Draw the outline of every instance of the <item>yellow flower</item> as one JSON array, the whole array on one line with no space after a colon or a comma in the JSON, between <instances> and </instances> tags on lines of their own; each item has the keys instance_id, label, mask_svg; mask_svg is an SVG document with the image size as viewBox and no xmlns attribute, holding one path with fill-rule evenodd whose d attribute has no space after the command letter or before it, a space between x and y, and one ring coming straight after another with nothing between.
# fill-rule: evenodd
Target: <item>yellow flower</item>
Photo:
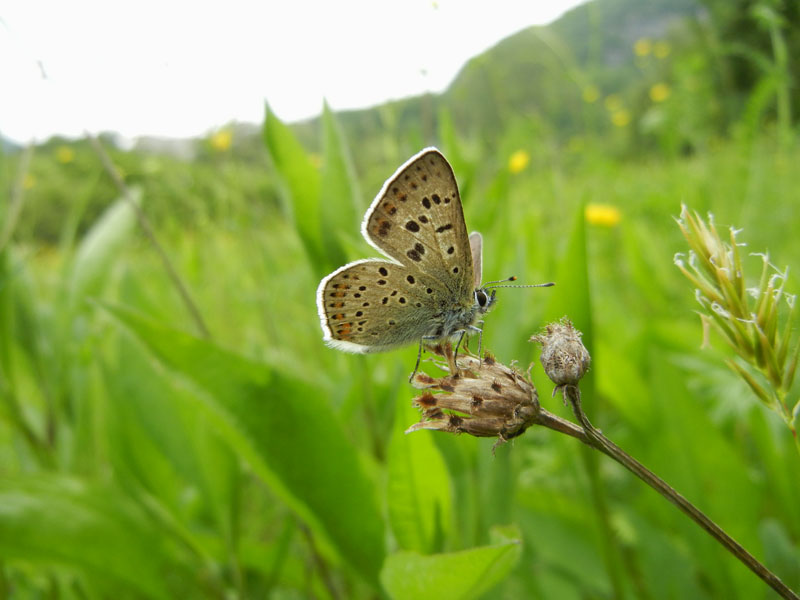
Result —
<instances>
[{"instance_id":1,"label":"yellow flower","mask_svg":"<svg viewBox=\"0 0 800 600\"><path fill-rule=\"evenodd\" d=\"M653 46L652 41L648 38L641 38L635 42L634 47L634 51L637 56L642 57L646 56L652 52Z\"/></svg>"},{"instance_id":2,"label":"yellow flower","mask_svg":"<svg viewBox=\"0 0 800 600\"><path fill-rule=\"evenodd\" d=\"M584 87L582 91L582 97L584 102L588 103L592 103L596 102L599 98L600 94L600 90L595 85L591 85L591 84Z\"/></svg>"},{"instance_id":3,"label":"yellow flower","mask_svg":"<svg viewBox=\"0 0 800 600\"><path fill-rule=\"evenodd\" d=\"M212 134L209 141L212 148L219 152L224 152L230 149L232 144L233 136L231 131L227 129L223 129Z\"/></svg>"},{"instance_id":4,"label":"yellow flower","mask_svg":"<svg viewBox=\"0 0 800 600\"><path fill-rule=\"evenodd\" d=\"M613 112L622 109L622 101L619 95L615 94L610 94L612 95L607 96L604 102L605 108L609 111Z\"/></svg>"},{"instance_id":5,"label":"yellow flower","mask_svg":"<svg viewBox=\"0 0 800 600\"><path fill-rule=\"evenodd\" d=\"M660 59L666 58L671 52L671 46L669 42L663 41L659 41L654 44L653 52L656 57Z\"/></svg>"},{"instance_id":6,"label":"yellow flower","mask_svg":"<svg viewBox=\"0 0 800 600\"><path fill-rule=\"evenodd\" d=\"M650 88L649 95L652 101L658 103L665 101L669 97L671 93L671 89L667 84L663 83L657 83Z\"/></svg>"},{"instance_id":7,"label":"yellow flower","mask_svg":"<svg viewBox=\"0 0 800 600\"><path fill-rule=\"evenodd\" d=\"M36 183L36 181L34 177L28 173L25 173L23 180L23 189L28 190L34 187Z\"/></svg>"},{"instance_id":8,"label":"yellow flower","mask_svg":"<svg viewBox=\"0 0 800 600\"><path fill-rule=\"evenodd\" d=\"M621 109L614 112L611 117L612 122L615 126L619 127L623 127L627 126L630 122L632 117L629 111L625 109Z\"/></svg>"},{"instance_id":9,"label":"yellow flower","mask_svg":"<svg viewBox=\"0 0 800 600\"><path fill-rule=\"evenodd\" d=\"M519 173L526 168L530 161L530 154L524 150L517 150L510 156L508 164L509 171L513 174Z\"/></svg>"},{"instance_id":10,"label":"yellow flower","mask_svg":"<svg viewBox=\"0 0 800 600\"><path fill-rule=\"evenodd\" d=\"M596 203L590 203L585 208L585 219L589 224L607 227L612 227L617 225L621 219L621 213L619 209L613 205Z\"/></svg>"},{"instance_id":11,"label":"yellow flower","mask_svg":"<svg viewBox=\"0 0 800 600\"><path fill-rule=\"evenodd\" d=\"M75 152L70 146L62 145L56 149L56 160L63 164L71 163L75 157Z\"/></svg>"}]
</instances>

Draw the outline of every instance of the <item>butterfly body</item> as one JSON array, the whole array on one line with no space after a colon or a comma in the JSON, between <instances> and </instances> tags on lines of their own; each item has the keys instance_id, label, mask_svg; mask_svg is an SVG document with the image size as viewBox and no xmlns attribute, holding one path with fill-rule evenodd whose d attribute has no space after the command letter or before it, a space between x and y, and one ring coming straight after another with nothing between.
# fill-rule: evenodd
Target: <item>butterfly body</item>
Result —
<instances>
[{"instance_id":1,"label":"butterfly body","mask_svg":"<svg viewBox=\"0 0 800 600\"><path fill-rule=\"evenodd\" d=\"M387 181L367 211L362 226L362 233L369 243L390 259L368 259L355 261L336 270L321 281L317 293L318 310L325 341L330 346L347 352L364 353L380 352L418 342L433 343L461 337L470 330L478 330L477 323L495 302L494 292L480 287L481 234L467 235L459 193L452 169L442 154L434 148L428 148L411 158Z\"/></svg>"}]
</instances>

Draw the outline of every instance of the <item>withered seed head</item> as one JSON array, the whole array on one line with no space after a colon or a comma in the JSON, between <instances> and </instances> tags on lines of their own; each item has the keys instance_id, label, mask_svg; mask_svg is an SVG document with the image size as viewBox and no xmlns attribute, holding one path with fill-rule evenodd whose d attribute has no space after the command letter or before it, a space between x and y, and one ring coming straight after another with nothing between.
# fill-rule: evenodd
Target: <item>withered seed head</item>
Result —
<instances>
[{"instance_id":1,"label":"withered seed head","mask_svg":"<svg viewBox=\"0 0 800 600\"><path fill-rule=\"evenodd\" d=\"M482 361L476 357L464 355L457 358L458 367L462 375L457 377L447 376L436 379L423 374L417 374L411 384L426 391L415 399L413 404L422 410L424 420L411 426L406 433L424 429L440 430L455 433L465 433L479 437L498 437L498 444L522 434L534 421L539 412L538 396L535 388L527 377L515 370L494 361ZM434 394L431 390L438 390L443 393Z\"/></svg>"},{"instance_id":2,"label":"withered seed head","mask_svg":"<svg viewBox=\"0 0 800 600\"><path fill-rule=\"evenodd\" d=\"M540 360L545 371L549 378L559 387L567 385L576 385L584 375L590 366L591 358L581 339L582 333L575 329L569 319L563 317L560 322L547 325L544 333L533 336L529 339L542 345Z\"/></svg>"}]
</instances>

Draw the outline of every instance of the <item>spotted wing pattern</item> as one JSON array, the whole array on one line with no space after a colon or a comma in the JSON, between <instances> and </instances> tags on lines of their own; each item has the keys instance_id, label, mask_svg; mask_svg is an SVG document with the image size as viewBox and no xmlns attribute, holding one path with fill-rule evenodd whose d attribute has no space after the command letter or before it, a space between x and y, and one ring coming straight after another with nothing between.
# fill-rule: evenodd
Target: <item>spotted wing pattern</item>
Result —
<instances>
[{"instance_id":1,"label":"spotted wing pattern","mask_svg":"<svg viewBox=\"0 0 800 600\"><path fill-rule=\"evenodd\" d=\"M435 336L442 320L442 287L432 276L388 261L369 259L347 264L324 279L319 288L318 307L326 341L332 346L341 350L359 353L378 352L416 342L427 336Z\"/></svg>"},{"instance_id":2,"label":"spotted wing pattern","mask_svg":"<svg viewBox=\"0 0 800 600\"><path fill-rule=\"evenodd\" d=\"M429 147L413 157L388 180L368 211L362 227L363 233L370 243L390 257L409 268L431 275L445 287L453 297L463 301L472 297L473 287L472 258L457 183L450 165L438 150Z\"/></svg>"}]
</instances>

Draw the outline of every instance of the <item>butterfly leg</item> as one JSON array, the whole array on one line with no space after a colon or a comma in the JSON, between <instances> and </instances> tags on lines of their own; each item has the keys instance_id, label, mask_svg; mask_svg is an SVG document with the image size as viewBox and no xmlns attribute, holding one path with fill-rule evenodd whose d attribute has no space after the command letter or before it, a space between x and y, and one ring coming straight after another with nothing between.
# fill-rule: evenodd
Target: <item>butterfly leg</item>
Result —
<instances>
[{"instance_id":1,"label":"butterfly leg","mask_svg":"<svg viewBox=\"0 0 800 600\"><path fill-rule=\"evenodd\" d=\"M456 344L454 352L452 354L448 353L447 356L451 375L457 375L459 372L456 361L458 350L463 340L466 333L466 329L460 331L460 335Z\"/></svg>"},{"instance_id":2,"label":"butterfly leg","mask_svg":"<svg viewBox=\"0 0 800 600\"><path fill-rule=\"evenodd\" d=\"M467 328L471 331L478 332L479 336L478 354L479 362L482 366L482 357L481 353L482 347L482 335L483 331L481 328L471 325Z\"/></svg>"},{"instance_id":3,"label":"butterfly leg","mask_svg":"<svg viewBox=\"0 0 800 600\"><path fill-rule=\"evenodd\" d=\"M424 337L420 339L415 367L410 376L409 377L409 383L411 383L415 375L417 374L421 359L421 355L425 338Z\"/></svg>"}]
</instances>

